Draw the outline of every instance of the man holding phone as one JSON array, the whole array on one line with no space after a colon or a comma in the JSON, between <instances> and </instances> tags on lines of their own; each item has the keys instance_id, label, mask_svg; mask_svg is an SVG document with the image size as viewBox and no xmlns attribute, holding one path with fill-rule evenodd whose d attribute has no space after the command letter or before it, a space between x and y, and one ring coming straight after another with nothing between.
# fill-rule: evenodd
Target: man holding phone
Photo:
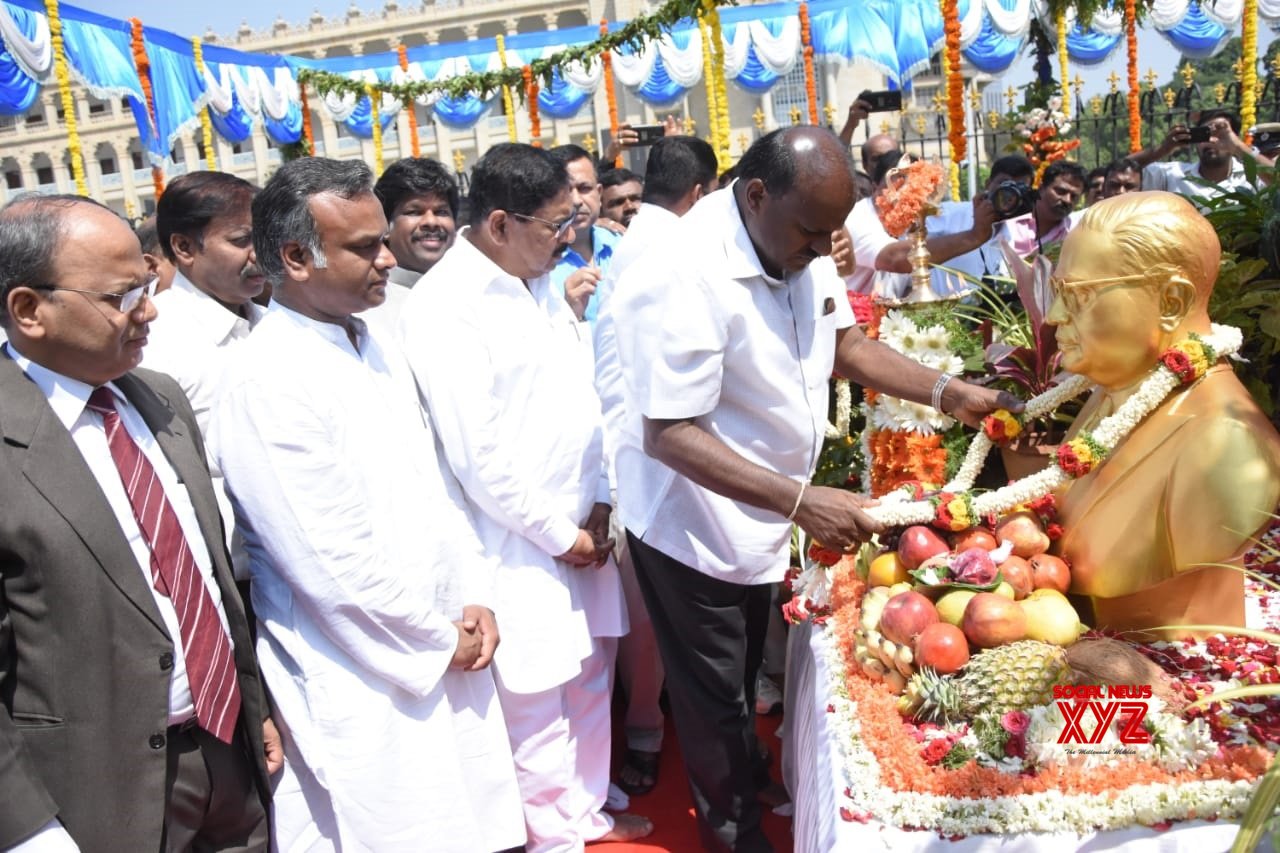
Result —
<instances>
[{"instance_id":1,"label":"man holding phone","mask_svg":"<svg viewBox=\"0 0 1280 853\"><path fill-rule=\"evenodd\" d=\"M1196 199L1207 200L1223 193L1241 189L1253 190L1246 176L1242 161L1243 157L1253 157L1252 150L1239 138L1240 122L1238 116L1226 110L1209 110L1201 114L1195 127L1190 128L1182 124L1175 125L1161 143L1134 154L1131 159L1143 167L1142 187L1146 190L1162 190L1188 195ZM1159 162L1188 145L1196 145L1198 157L1195 163L1173 161ZM1205 181L1216 186L1203 186L1196 179Z\"/></svg>"}]
</instances>

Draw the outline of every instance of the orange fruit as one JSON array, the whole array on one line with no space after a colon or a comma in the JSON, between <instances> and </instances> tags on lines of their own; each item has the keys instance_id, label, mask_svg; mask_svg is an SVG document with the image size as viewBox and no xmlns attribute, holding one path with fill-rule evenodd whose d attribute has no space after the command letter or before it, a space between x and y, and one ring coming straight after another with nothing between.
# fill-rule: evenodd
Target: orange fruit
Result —
<instances>
[{"instance_id":1,"label":"orange fruit","mask_svg":"<svg viewBox=\"0 0 1280 853\"><path fill-rule=\"evenodd\" d=\"M871 561L868 572L868 584L873 587L884 586L891 586L897 583L908 582L910 578L906 566L896 551L889 551L881 554Z\"/></svg>"}]
</instances>

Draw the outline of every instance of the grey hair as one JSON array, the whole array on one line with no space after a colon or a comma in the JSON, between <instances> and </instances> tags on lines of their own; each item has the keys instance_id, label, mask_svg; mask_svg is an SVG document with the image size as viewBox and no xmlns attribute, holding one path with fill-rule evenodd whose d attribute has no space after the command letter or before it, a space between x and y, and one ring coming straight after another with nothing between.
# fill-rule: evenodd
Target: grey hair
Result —
<instances>
[{"instance_id":1,"label":"grey hair","mask_svg":"<svg viewBox=\"0 0 1280 853\"><path fill-rule=\"evenodd\" d=\"M254 199L252 204L253 240L258 267L272 285L279 285L285 277L283 250L288 243L298 243L311 254L314 268L325 269L327 261L309 204L313 196L327 192L347 200L373 191L373 175L369 167L361 161L341 161L319 157L304 157L285 163L272 177Z\"/></svg>"},{"instance_id":2,"label":"grey hair","mask_svg":"<svg viewBox=\"0 0 1280 853\"><path fill-rule=\"evenodd\" d=\"M10 292L17 287L50 284L55 258L63 237L65 219L75 205L85 204L109 210L97 201L76 195L26 193L15 198L0 209L0 326L7 328L9 324L7 302Z\"/></svg>"}]
</instances>

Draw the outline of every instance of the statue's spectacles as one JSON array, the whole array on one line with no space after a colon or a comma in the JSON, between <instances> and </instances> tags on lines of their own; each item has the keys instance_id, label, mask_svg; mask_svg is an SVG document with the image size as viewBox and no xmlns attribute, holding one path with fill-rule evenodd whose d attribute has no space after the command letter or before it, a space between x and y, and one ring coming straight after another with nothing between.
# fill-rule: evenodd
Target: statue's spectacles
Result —
<instances>
[{"instance_id":1,"label":"statue's spectacles","mask_svg":"<svg viewBox=\"0 0 1280 853\"><path fill-rule=\"evenodd\" d=\"M1129 287L1149 279L1161 271L1155 270L1138 274L1074 281L1068 281L1060 277L1050 277L1048 281L1051 292L1055 299L1060 299L1069 313L1075 313L1090 303L1094 297L1110 289L1120 287Z\"/></svg>"}]
</instances>

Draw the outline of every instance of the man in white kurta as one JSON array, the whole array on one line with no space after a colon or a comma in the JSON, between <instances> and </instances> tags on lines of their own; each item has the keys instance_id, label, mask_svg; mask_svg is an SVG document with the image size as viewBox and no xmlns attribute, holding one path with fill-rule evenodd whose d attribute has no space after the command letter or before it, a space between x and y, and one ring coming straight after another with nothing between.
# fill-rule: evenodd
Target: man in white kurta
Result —
<instances>
[{"instance_id":1,"label":"man in white kurta","mask_svg":"<svg viewBox=\"0 0 1280 853\"><path fill-rule=\"evenodd\" d=\"M254 202L255 223L289 223L298 203L307 204L315 223L314 239L271 226L254 230L260 260L275 285L270 311L238 354L214 422L221 462L250 555L261 664L283 728L287 761L275 797L273 822L278 849L290 851L497 851L523 844L524 834L513 764L488 662L498 635L491 611L492 563L481 551L457 483L439 461L432 431L422 414L408 367L392 342L381 342L353 313L381 302L394 260L382 241L387 227L365 164L310 158L283 165Z\"/></svg>"},{"instance_id":2,"label":"man in white kurta","mask_svg":"<svg viewBox=\"0 0 1280 853\"><path fill-rule=\"evenodd\" d=\"M212 409L222 389L225 370L231 354L245 341L265 310L251 301L261 293L265 282L253 259L250 204L258 188L238 177L222 172L195 171L179 177L169 184L157 207L156 227L163 254L172 262L175 270L170 287L154 297L158 318L150 327L143 366L171 375L187 394L203 435L208 436ZM236 527L213 446L207 444L215 493L224 522L235 578L240 581L248 580L248 558Z\"/></svg>"},{"instance_id":3,"label":"man in white kurta","mask_svg":"<svg viewBox=\"0 0 1280 853\"><path fill-rule=\"evenodd\" d=\"M491 147L472 174L472 224L413 290L401 317L401 338L447 462L462 484L486 552L498 561L493 608L502 621L504 641L495 658L496 677L519 777L531 852L581 850L587 841L636 837L650 831L648 820L602 813L607 790L610 749L609 703L614 640L627 630L617 570L608 556L609 493L603 462L600 403L594 391L590 329L550 285L547 273L573 237L573 208L565 169L545 152L523 144Z\"/></svg>"}]
</instances>

